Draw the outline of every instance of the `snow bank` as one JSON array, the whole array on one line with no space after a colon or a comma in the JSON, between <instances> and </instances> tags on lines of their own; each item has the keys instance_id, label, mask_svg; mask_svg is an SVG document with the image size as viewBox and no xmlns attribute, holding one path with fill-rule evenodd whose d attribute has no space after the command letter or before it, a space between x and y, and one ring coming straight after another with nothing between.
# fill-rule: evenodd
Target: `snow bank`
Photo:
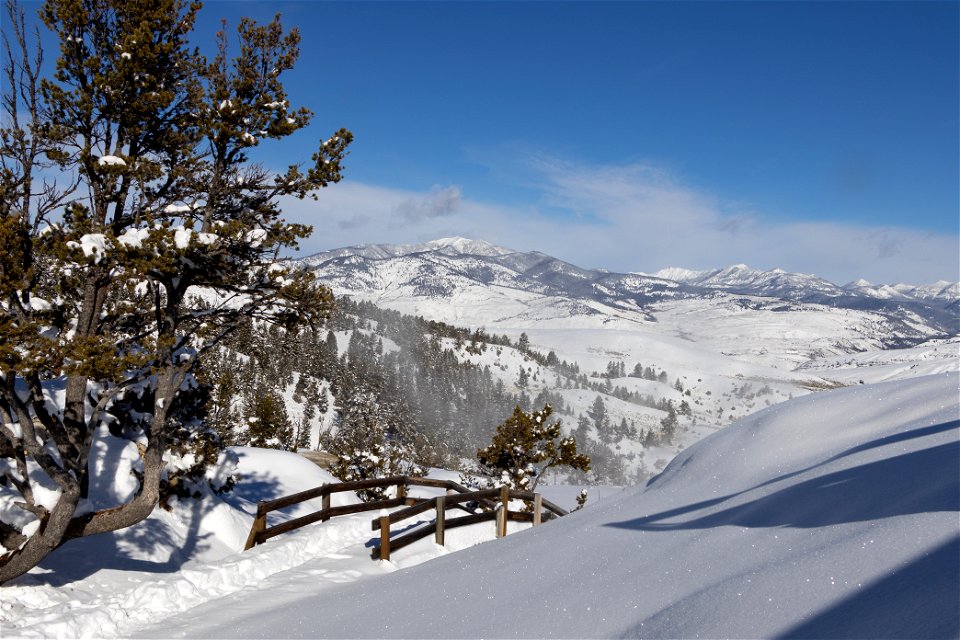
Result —
<instances>
[{"instance_id":1,"label":"snow bank","mask_svg":"<svg viewBox=\"0 0 960 640\"><path fill-rule=\"evenodd\" d=\"M175 502L171 513L158 508L146 521L122 531L71 541L47 557L39 568L1 588L0 633L3 637L96 637L127 636L134 629L181 612L184 608L233 594L268 577L345 548L361 546L371 537L369 517L340 518L321 527L309 527L279 537L242 554L258 501L287 495L337 480L325 471L295 453L233 446L240 481L232 492L219 496ZM100 472L91 486L93 507L111 506L129 497L136 485L130 472L137 455L132 444L106 435L104 430L97 439L91 462ZM269 525L321 509L319 498L270 514ZM358 499L352 492L332 495L333 506L357 503ZM97 481L105 475L116 478L113 484Z\"/></svg>"},{"instance_id":2,"label":"snow bank","mask_svg":"<svg viewBox=\"0 0 960 640\"><path fill-rule=\"evenodd\" d=\"M304 593L280 606L225 612L223 617L196 621L178 633L202 637L957 637L960 547L958 540L958 375L941 375L815 394L761 412L691 447L645 488L631 490L554 523L391 574L379 580L316 593Z\"/></svg>"},{"instance_id":3,"label":"snow bank","mask_svg":"<svg viewBox=\"0 0 960 640\"><path fill-rule=\"evenodd\" d=\"M814 394L762 411L690 447L644 488L624 489L563 519L453 554L420 540L398 564L369 561L370 514L336 519L280 536L248 552L236 553L218 527L245 533L255 501L329 482L327 473L292 454L236 448L245 481L224 500L180 503L172 514L160 511L143 524L116 534L75 541L55 552L44 566L1 590L0 627L4 637L737 637L955 637L960 634L960 538L956 521L960 507L960 412L956 372ZM449 548L470 547L473 531Z\"/></svg>"}]
</instances>

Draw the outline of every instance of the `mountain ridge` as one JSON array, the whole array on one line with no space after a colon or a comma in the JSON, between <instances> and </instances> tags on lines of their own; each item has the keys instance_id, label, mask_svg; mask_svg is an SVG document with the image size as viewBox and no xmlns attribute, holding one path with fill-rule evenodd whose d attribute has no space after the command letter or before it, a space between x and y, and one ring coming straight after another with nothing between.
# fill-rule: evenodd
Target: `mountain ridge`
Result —
<instances>
[{"instance_id":1,"label":"mountain ridge","mask_svg":"<svg viewBox=\"0 0 960 640\"><path fill-rule=\"evenodd\" d=\"M681 267L668 267L652 273L638 272L619 273L599 268L582 268L539 251L524 252L492 244L484 240L452 236L420 243L400 244L363 244L323 251L295 260L303 265L311 267L336 257L357 256L373 259L383 259L408 255L434 253L450 256L475 256L504 259L519 269L531 269L538 261L560 263L583 273L611 275L632 275L736 293L788 297L791 293L795 295L824 295L835 296L854 295L885 300L896 299L911 301L942 301L947 305L960 299L960 283L945 280L919 285L907 283L875 284L863 278L841 285L812 274L786 271L780 268L755 269L741 263L705 270L694 270Z\"/></svg>"},{"instance_id":2,"label":"mountain ridge","mask_svg":"<svg viewBox=\"0 0 960 640\"><path fill-rule=\"evenodd\" d=\"M652 306L670 300L709 300L717 296L728 296L732 305L765 307L782 301L784 310L811 304L878 314L892 326L883 340L884 348L913 345L931 338L959 335L960 283L939 282L928 285L873 286L861 279L842 287L817 276L787 272L781 269L759 270L740 264L708 271L671 268L652 273L620 273L581 267L538 251L523 252L497 246L482 240L450 237L417 244L381 244L339 248L299 259L296 263L315 272L338 293L361 293L373 301L396 298L445 300L449 303L463 303L467 291L492 300L514 291L506 297L523 300L535 295L553 299L555 310L549 317L557 321L574 308L573 316L606 313L623 318L653 320ZM506 320L502 315L475 320L479 323ZM524 318L544 317L524 313ZM460 322L471 318L448 318Z\"/></svg>"}]
</instances>

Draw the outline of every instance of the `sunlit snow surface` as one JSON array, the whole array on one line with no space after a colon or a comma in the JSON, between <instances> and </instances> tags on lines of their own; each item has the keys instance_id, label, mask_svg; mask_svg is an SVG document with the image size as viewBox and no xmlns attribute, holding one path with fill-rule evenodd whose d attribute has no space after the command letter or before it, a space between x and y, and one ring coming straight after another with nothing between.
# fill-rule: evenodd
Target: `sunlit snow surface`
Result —
<instances>
[{"instance_id":1,"label":"sunlit snow surface","mask_svg":"<svg viewBox=\"0 0 960 640\"><path fill-rule=\"evenodd\" d=\"M369 518L335 520L283 536L252 551L211 560L182 558L151 574L141 561L113 559L111 569L77 574L38 571L3 589L3 636L300 637L956 637L960 631L958 619L960 548L958 533L960 454L957 373L943 374L817 393L771 407L712 435L683 452L646 488L628 489L557 522L454 553L443 553L431 544L397 552L392 564L368 560ZM170 552L170 542L157 541L152 558ZM70 544L79 552L90 549L84 541ZM438 554L435 560L393 571ZM231 527L222 517L212 525Z\"/></svg>"}]
</instances>

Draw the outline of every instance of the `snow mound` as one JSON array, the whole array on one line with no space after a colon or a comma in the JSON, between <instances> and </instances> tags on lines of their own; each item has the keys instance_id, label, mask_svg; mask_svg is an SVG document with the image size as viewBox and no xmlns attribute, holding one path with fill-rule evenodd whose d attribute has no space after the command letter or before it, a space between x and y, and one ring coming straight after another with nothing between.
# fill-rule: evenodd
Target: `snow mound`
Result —
<instances>
[{"instance_id":1,"label":"snow mound","mask_svg":"<svg viewBox=\"0 0 960 640\"><path fill-rule=\"evenodd\" d=\"M231 447L229 457L241 479L232 491L221 496L208 495L205 499L175 502L170 512L158 508L147 520L125 530L71 541L54 552L37 568L0 589L0 635L22 637L126 637L136 628L176 615L188 607L231 596L244 589L255 589L264 579L348 548L360 548L371 537L369 516L359 515L296 530L242 553L259 500L268 500L339 480L295 453L247 447ZM99 464L114 470L118 480L130 474L124 448L105 437L105 444L94 453ZM318 498L268 515L269 525L321 509L322 501ZM332 494L333 507L360 502L354 492ZM90 488L104 495L106 500L117 500L109 484Z\"/></svg>"},{"instance_id":2,"label":"snow mound","mask_svg":"<svg viewBox=\"0 0 960 640\"><path fill-rule=\"evenodd\" d=\"M680 637L956 637L960 631L958 616L960 541L957 528L960 451L958 439L958 375L951 373L815 394L762 411L690 447L645 488L633 490L551 524L334 592L306 594L284 606L192 630L198 636L289 637Z\"/></svg>"},{"instance_id":3,"label":"snow mound","mask_svg":"<svg viewBox=\"0 0 960 640\"><path fill-rule=\"evenodd\" d=\"M228 499L183 503L172 513L159 511L146 522L116 535L73 541L53 554L51 562L3 589L0 629L5 637L552 637L957 637L960 633L960 538L957 521L960 504L960 374L951 372L812 394L759 412L691 446L645 487L624 490L563 519L455 553L427 549L437 559L395 572L397 564L370 562L367 548L371 535L369 514L314 525L276 538L246 553L230 553L224 540L214 549L199 553L218 526L246 532L254 501L328 482L326 473L290 453L234 448L244 480ZM217 509L245 522L218 522ZM88 557L96 557L97 570L87 569Z\"/></svg>"}]
</instances>

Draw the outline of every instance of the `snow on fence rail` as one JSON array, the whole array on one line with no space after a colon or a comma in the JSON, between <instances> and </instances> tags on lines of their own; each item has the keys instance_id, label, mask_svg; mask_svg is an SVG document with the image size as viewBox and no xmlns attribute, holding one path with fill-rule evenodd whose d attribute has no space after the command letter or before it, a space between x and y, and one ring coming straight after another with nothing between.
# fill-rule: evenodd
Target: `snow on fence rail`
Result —
<instances>
[{"instance_id":1,"label":"snow on fence rail","mask_svg":"<svg viewBox=\"0 0 960 640\"><path fill-rule=\"evenodd\" d=\"M381 529L381 544L372 550L372 558L389 559L391 549L397 550L434 532L438 544L443 544L444 530L490 520L497 520L497 538L506 535L506 524L508 520L540 523L544 515L549 518L566 515L567 511L532 492L512 490L506 488L472 491L454 481L404 476L393 476L386 478L327 484L277 499L258 502L256 515L244 548L246 550L271 538L318 521L326 521L333 517L406 505L406 508L373 520L372 530ZM330 496L334 493L384 487L397 486L396 497L358 504L330 507ZM272 526L267 527L267 514L318 497L322 498L322 507L319 511ZM390 525L432 509L436 511L436 519L427 525L390 541ZM408 486L421 486L445 489L448 495L424 499L408 498L407 493ZM511 512L508 507L510 499L523 500L533 505L531 512ZM469 515L447 520L445 514L450 507L466 511ZM484 511L476 513L463 503L474 503Z\"/></svg>"}]
</instances>

